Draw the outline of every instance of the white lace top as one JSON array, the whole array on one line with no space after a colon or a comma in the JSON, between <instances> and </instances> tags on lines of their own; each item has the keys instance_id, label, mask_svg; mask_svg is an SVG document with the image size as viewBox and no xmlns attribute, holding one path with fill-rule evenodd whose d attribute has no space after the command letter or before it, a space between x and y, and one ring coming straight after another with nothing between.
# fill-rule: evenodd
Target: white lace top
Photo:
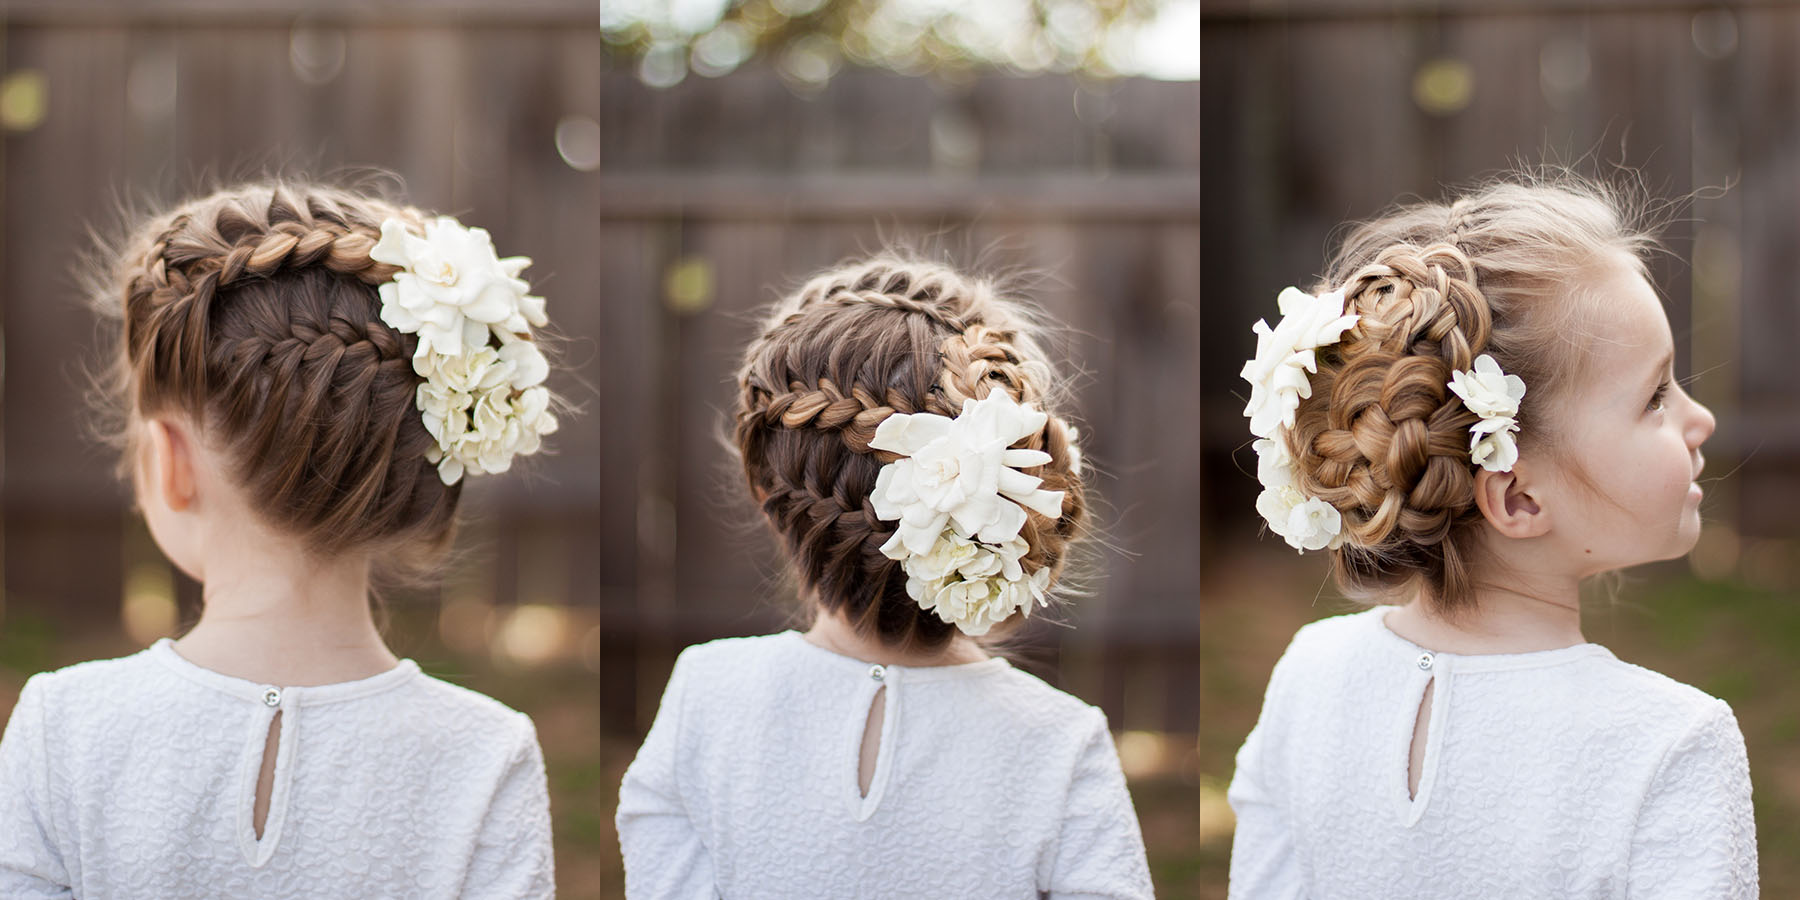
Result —
<instances>
[{"instance_id":1,"label":"white lace top","mask_svg":"<svg viewBox=\"0 0 1800 900\"><path fill-rule=\"evenodd\" d=\"M1238 817L1229 879L1231 898L1529 898L1729 900L1757 897L1757 857L1746 751L1736 720L1725 703L1657 673L1623 662L1595 643L1525 654L1464 656L1428 652L1388 631L1382 607L1302 627L1273 672L1259 722L1241 749L1228 797ZM1417 797L1408 797L1409 752L1423 691L1435 681Z\"/></svg>"},{"instance_id":2,"label":"white lace top","mask_svg":"<svg viewBox=\"0 0 1800 900\"><path fill-rule=\"evenodd\" d=\"M166 639L133 656L73 666L28 680L0 741L0 897L142 900L146 898L548 898L553 892L548 800L541 754L530 719L485 696L423 675L412 660L368 679L325 686L277 688L220 675L184 660ZM253 804L270 722L278 711L283 716L269 808L260 841L253 828Z\"/></svg>"},{"instance_id":3,"label":"white lace top","mask_svg":"<svg viewBox=\"0 0 1800 900\"><path fill-rule=\"evenodd\" d=\"M1035 900L1045 894L1053 898L1150 898L1152 893L1140 831L1103 713L998 659L946 667L875 666L826 651L791 631L775 635L722 640L688 648L678 659L650 734L622 780L617 820L631 900L782 900L824 898ZM875 692L886 687L879 753L866 798L858 786L859 748Z\"/></svg>"}]
</instances>

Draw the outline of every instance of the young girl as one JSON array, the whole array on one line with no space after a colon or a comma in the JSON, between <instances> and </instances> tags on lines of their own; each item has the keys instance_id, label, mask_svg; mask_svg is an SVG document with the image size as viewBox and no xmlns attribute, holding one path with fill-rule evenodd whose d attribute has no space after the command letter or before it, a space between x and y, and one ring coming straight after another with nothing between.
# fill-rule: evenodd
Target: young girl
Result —
<instances>
[{"instance_id":1,"label":"young girl","mask_svg":"<svg viewBox=\"0 0 1800 900\"><path fill-rule=\"evenodd\" d=\"M1672 332L1641 260L1655 238L1632 222L1613 191L1568 177L1493 184L1450 203L1409 205L1352 232L1312 295L1289 289L1276 327L1259 322L1257 356L1245 366L1263 493L1256 504L1272 530L1297 549L1328 549L1339 584L1374 608L1303 627L1273 671L1260 720L1240 751L1229 797L1238 817L1229 893L1242 898L1556 897L1561 898L1745 898L1757 896L1757 859L1745 743L1725 702L1617 658L1580 634L1579 585L1587 576L1689 552L1699 532L1701 449L1715 420L1674 381Z\"/></svg>"},{"instance_id":2,"label":"young girl","mask_svg":"<svg viewBox=\"0 0 1800 900\"><path fill-rule=\"evenodd\" d=\"M14 898L258 897L550 898L553 888L546 778L532 721L489 698L427 676L388 650L370 616L370 580L406 563L415 570L449 545L463 478L505 469L555 427L531 328L544 326L543 304L517 276L529 260L496 258L485 232L372 198L301 183L242 186L187 203L144 224L117 256L104 305L122 319L115 374L136 503L162 552L203 586L204 610L191 632L122 659L84 663L28 680L0 743L0 896Z\"/></svg>"},{"instance_id":3,"label":"young girl","mask_svg":"<svg viewBox=\"0 0 1800 900\"><path fill-rule=\"evenodd\" d=\"M1045 600L1087 511L1075 432L1050 406L1060 388L1021 308L992 287L937 265L884 256L821 274L778 305L747 352L740 374L735 439L751 494L783 544L814 617L809 631L722 640L688 648L678 659L653 727L621 786L617 820L631 898L969 897L1148 898L1152 893L1139 829L1103 713L986 653L980 639L1017 623Z\"/></svg>"}]
</instances>

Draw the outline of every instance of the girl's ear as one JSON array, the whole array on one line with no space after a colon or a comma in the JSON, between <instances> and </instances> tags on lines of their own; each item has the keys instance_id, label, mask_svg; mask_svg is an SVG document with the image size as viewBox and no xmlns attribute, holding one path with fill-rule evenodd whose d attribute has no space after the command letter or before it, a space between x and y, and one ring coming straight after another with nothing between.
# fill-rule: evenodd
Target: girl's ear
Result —
<instances>
[{"instance_id":1,"label":"girl's ear","mask_svg":"<svg viewBox=\"0 0 1800 900\"><path fill-rule=\"evenodd\" d=\"M1474 486L1476 503L1486 520L1503 536L1516 539L1539 537L1549 532L1551 525L1550 513L1543 502L1542 492L1525 462L1519 459L1511 471L1498 472L1481 469L1476 472Z\"/></svg>"},{"instance_id":2,"label":"girl's ear","mask_svg":"<svg viewBox=\"0 0 1800 900\"><path fill-rule=\"evenodd\" d=\"M173 511L184 511L192 505L197 495L192 443L179 424L167 419L153 418L146 423L149 436L149 469L147 474L165 504Z\"/></svg>"}]
</instances>

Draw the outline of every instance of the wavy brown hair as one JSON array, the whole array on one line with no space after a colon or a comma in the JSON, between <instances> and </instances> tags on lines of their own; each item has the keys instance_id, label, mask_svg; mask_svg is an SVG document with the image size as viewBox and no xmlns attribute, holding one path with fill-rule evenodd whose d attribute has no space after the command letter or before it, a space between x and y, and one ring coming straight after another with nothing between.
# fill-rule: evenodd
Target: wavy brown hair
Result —
<instances>
[{"instance_id":1,"label":"wavy brown hair","mask_svg":"<svg viewBox=\"0 0 1800 900\"><path fill-rule=\"evenodd\" d=\"M1603 267L1623 260L1646 276L1644 256L1657 242L1643 199L1615 187L1559 173L1490 183L1450 202L1405 205L1354 229L1341 244L1316 291L1341 290L1359 320L1336 345L1320 349L1310 398L1302 399L1287 438L1301 489L1340 510L1346 542L1332 552L1336 580L1352 596L1380 596L1417 588L1433 610L1450 617L1472 609L1481 561L1469 428L1479 421L1447 387L1454 370L1468 370L1484 352L1529 387L1518 417L1520 454L1560 454L1551 412L1585 370L1582 334L1598 300L1584 288Z\"/></svg>"},{"instance_id":2,"label":"wavy brown hair","mask_svg":"<svg viewBox=\"0 0 1800 900\"><path fill-rule=\"evenodd\" d=\"M396 215L422 228L420 211L330 186L282 180L232 187L182 204L135 227L93 285L98 306L117 326L101 397L110 438L131 458L133 420L176 413L198 426L207 445L223 453L232 477L271 526L300 538L307 551L325 558L351 550L368 551L384 561L383 575L417 575L453 542L460 484L444 486L424 454L434 442L414 404L419 379L410 362L418 339L382 323L377 287L398 270L369 258L383 220Z\"/></svg>"},{"instance_id":3,"label":"wavy brown hair","mask_svg":"<svg viewBox=\"0 0 1800 900\"><path fill-rule=\"evenodd\" d=\"M1087 508L1071 430L1053 408L1064 390L1042 351L1025 307L1001 294L993 283L935 264L884 254L825 272L779 302L746 352L738 377L739 393L733 435L750 491L787 551L804 591L824 609L844 613L859 634L875 636L889 646L932 651L949 643L956 629L909 598L901 564L880 552L897 525L877 518L870 499L880 468L897 456L868 446L879 423L890 415L926 412L955 418L965 399L979 399L998 389L1050 413L1043 429L1013 446L1047 451L1052 461L1027 473L1043 478L1043 489L1065 492L1061 517L1053 520L1030 511L1021 534L1030 548L1022 563L1028 573L1047 568L1059 578L1072 539L1085 523Z\"/></svg>"}]
</instances>

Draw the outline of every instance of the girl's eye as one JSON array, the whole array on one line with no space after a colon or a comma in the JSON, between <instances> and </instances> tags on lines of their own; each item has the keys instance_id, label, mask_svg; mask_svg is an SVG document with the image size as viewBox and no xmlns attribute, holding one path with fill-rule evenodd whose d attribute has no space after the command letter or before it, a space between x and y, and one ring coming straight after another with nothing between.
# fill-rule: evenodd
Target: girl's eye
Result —
<instances>
[{"instance_id":1,"label":"girl's eye","mask_svg":"<svg viewBox=\"0 0 1800 900\"><path fill-rule=\"evenodd\" d=\"M1670 385L1666 380L1656 388L1647 406L1648 411L1660 411L1664 409L1668 389Z\"/></svg>"}]
</instances>

